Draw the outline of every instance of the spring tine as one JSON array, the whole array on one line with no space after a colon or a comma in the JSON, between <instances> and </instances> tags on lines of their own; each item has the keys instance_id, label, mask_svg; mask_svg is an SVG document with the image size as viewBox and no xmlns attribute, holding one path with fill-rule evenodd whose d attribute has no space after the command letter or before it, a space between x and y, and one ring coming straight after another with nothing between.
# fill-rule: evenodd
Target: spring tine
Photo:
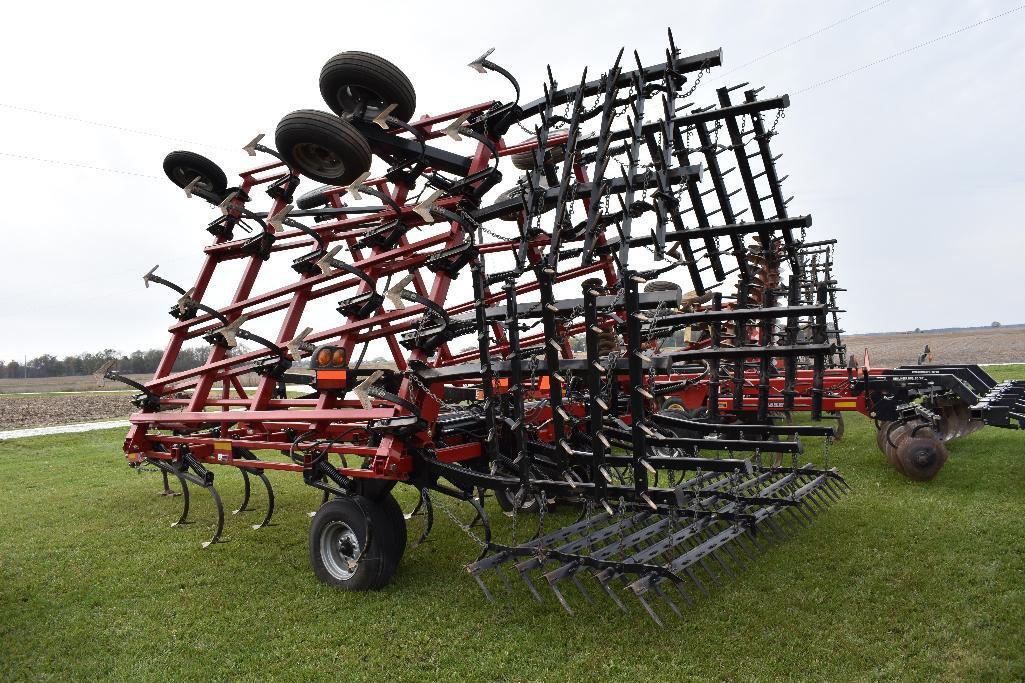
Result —
<instances>
[{"instance_id":1,"label":"spring tine","mask_svg":"<svg viewBox=\"0 0 1025 683\"><path fill-rule=\"evenodd\" d=\"M274 491L270 482L265 473L260 472L256 474L263 483L266 489L267 497L267 509L263 520L258 524L252 525L252 529L257 530L265 527L269 525L274 512L275 500Z\"/></svg>"},{"instance_id":2,"label":"spring tine","mask_svg":"<svg viewBox=\"0 0 1025 683\"><path fill-rule=\"evenodd\" d=\"M214 501L217 513L217 518L216 527L213 535L209 540L202 543L201 547L206 548L216 543L219 539L224 527L224 511L221 499L213 484L203 487L208 489Z\"/></svg>"},{"instance_id":3,"label":"spring tine","mask_svg":"<svg viewBox=\"0 0 1025 683\"><path fill-rule=\"evenodd\" d=\"M239 469L243 477L244 490L243 495L243 500L237 509L233 510L232 514L235 515L247 510L247 506L249 502L251 493L251 487L249 478L245 469Z\"/></svg>"}]
</instances>

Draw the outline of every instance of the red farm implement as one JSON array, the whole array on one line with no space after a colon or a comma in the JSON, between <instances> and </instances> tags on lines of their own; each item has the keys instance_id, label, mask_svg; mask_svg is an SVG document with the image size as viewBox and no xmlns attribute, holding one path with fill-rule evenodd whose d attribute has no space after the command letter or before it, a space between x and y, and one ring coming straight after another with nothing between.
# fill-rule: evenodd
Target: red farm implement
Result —
<instances>
[{"instance_id":1,"label":"red farm implement","mask_svg":"<svg viewBox=\"0 0 1025 683\"><path fill-rule=\"evenodd\" d=\"M807 241L810 216L791 214L770 144L790 99L740 87L716 89L713 104L696 106L702 75L720 64L719 50L683 57L670 37L664 64L625 64L622 53L601 77L561 87L549 72L541 98L521 104L519 83L485 54L469 66L505 79L516 96L413 120L415 89L398 68L371 53L343 52L324 65L319 86L331 113L305 110L286 115L276 128L274 150L256 138L244 148L269 159L231 187L216 163L190 152L173 152L165 161L166 174L187 194L220 209L207 227L213 238L194 283L181 286L150 271L144 281L174 290L169 344L152 381L140 386L124 449L132 466L149 465L213 495L219 513L212 544L222 534L224 514L214 483L217 466L241 470L249 503L250 479L259 479L269 495L264 525L273 513L272 476L291 471L324 495L310 528L310 562L321 581L355 591L388 584L406 548L407 525L416 519L429 532L435 508L468 512L463 528L482 544L468 570L489 597L488 578L514 568L534 594L542 577L567 609L566 581L589 598L585 578L625 609L622 595L635 595L652 617L745 566L762 547L806 525L847 487L838 471L802 459L806 444L835 437L834 423L794 425L784 415L807 409L813 419L851 408L879 415L912 431L941 414L915 403L901 377L845 367L828 243ZM242 273L231 299L215 306L206 295L215 272L237 261ZM182 345L199 340L211 344L206 364L172 372ZM362 362L369 344L389 349L391 364L370 368ZM577 520L552 527L552 505L576 506ZM416 504L405 512L393 494L395 485L411 487ZM313 327L317 303L331 302L333 321ZM290 260L291 272L274 283L268 261ZM506 539L492 522L507 515L515 522ZM1020 413L1021 390L1007 388L1010 407ZM531 520L524 539L515 537L517 519ZM327 184L296 195L305 179ZM247 388L240 377L255 372L260 381Z\"/></svg>"}]
</instances>

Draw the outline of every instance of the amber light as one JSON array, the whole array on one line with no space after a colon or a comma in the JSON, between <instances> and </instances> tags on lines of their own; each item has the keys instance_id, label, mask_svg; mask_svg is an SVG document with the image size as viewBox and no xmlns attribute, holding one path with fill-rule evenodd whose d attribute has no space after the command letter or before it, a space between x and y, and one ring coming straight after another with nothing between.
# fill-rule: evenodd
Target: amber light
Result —
<instances>
[{"instance_id":1,"label":"amber light","mask_svg":"<svg viewBox=\"0 0 1025 683\"><path fill-rule=\"evenodd\" d=\"M332 353L330 349L326 348L321 348L318 352L316 356L316 361L318 366L328 366L331 360Z\"/></svg>"},{"instance_id":2,"label":"amber light","mask_svg":"<svg viewBox=\"0 0 1025 683\"><path fill-rule=\"evenodd\" d=\"M343 366L345 363L345 352L341 349L336 349L331 357L331 363L336 366Z\"/></svg>"}]
</instances>

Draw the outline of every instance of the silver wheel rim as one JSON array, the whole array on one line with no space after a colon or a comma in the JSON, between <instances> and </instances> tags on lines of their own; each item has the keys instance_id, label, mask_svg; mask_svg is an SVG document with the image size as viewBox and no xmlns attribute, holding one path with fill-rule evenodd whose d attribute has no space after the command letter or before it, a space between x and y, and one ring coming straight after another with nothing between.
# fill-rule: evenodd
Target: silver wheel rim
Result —
<instances>
[{"instance_id":1,"label":"silver wheel rim","mask_svg":"<svg viewBox=\"0 0 1025 683\"><path fill-rule=\"evenodd\" d=\"M361 552L359 540L352 528L347 523L335 521L328 524L321 534L320 547L320 553L326 569L335 578L342 581L348 581L355 573Z\"/></svg>"},{"instance_id":2,"label":"silver wheel rim","mask_svg":"<svg viewBox=\"0 0 1025 683\"><path fill-rule=\"evenodd\" d=\"M323 176L336 178L343 175L346 167L340 157L327 147L314 143L299 143L294 146L292 151L296 161L302 168Z\"/></svg>"}]
</instances>

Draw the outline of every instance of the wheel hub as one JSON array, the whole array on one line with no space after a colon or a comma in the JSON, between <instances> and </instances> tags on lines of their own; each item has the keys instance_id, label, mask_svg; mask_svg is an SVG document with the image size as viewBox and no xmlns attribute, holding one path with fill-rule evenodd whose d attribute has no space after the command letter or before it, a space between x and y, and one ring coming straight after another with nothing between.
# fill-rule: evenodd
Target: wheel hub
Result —
<instances>
[{"instance_id":1,"label":"wheel hub","mask_svg":"<svg viewBox=\"0 0 1025 683\"><path fill-rule=\"evenodd\" d=\"M351 579L355 572L361 551L358 537L349 525L342 522L333 522L326 527L321 537L320 550L324 565L332 576L343 581Z\"/></svg>"},{"instance_id":2,"label":"wheel hub","mask_svg":"<svg viewBox=\"0 0 1025 683\"><path fill-rule=\"evenodd\" d=\"M338 177L344 174L346 164L330 149L321 145L313 143L301 143L294 146L293 154L296 159L304 168L321 175Z\"/></svg>"}]
</instances>

